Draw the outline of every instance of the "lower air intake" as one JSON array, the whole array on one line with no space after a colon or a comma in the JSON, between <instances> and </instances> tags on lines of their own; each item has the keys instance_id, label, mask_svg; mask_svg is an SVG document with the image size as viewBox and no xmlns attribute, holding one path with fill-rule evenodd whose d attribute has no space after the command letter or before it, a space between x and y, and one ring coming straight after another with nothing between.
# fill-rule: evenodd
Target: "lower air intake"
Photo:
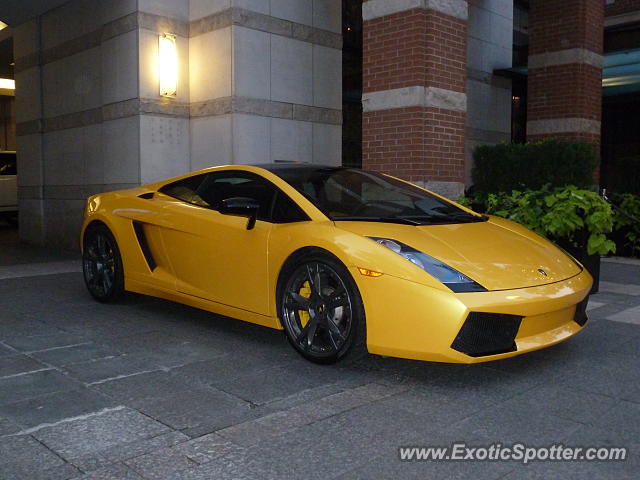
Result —
<instances>
[{"instance_id":1,"label":"lower air intake","mask_svg":"<svg viewBox=\"0 0 640 480\"><path fill-rule=\"evenodd\" d=\"M588 295L585 299L576 305L576 310L574 320L578 325L583 326L585 325L588 319L588 316L586 312L587 307L589 298Z\"/></svg>"},{"instance_id":2,"label":"lower air intake","mask_svg":"<svg viewBox=\"0 0 640 480\"><path fill-rule=\"evenodd\" d=\"M521 316L487 313L471 312L465 321L457 336L452 344L452 348L469 356L476 357L492 355L516 351L515 338L522 320Z\"/></svg>"}]
</instances>

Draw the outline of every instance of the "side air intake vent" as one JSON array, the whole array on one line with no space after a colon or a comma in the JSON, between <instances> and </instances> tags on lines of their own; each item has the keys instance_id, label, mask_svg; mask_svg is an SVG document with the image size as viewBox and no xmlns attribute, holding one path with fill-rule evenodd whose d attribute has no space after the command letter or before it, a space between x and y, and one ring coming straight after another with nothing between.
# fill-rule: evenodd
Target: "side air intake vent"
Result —
<instances>
[{"instance_id":1,"label":"side air intake vent","mask_svg":"<svg viewBox=\"0 0 640 480\"><path fill-rule=\"evenodd\" d=\"M142 252L150 270L154 271L157 265L149 246L146 235L144 231L144 227L143 223L137 221L133 221L133 227L139 244Z\"/></svg>"},{"instance_id":2,"label":"side air intake vent","mask_svg":"<svg viewBox=\"0 0 640 480\"><path fill-rule=\"evenodd\" d=\"M467 318L453 343L451 348L473 357L479 357L516 351L515 339L523 317L513 315L471 312Z\"/></svg>"}]
</instances>

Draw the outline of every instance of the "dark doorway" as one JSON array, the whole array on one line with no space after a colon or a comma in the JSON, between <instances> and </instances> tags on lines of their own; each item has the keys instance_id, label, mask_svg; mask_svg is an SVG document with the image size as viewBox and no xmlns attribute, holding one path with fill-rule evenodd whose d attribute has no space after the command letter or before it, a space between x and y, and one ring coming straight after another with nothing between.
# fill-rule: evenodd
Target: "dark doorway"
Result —
<instances>
[{"instance_id":1,"label":"dark doorway","mask_svg":"<svg viewBox=\"0 0 640 480\"><path fill-rule=\"evenodd\" d=\"M614 96L603 98L602 135L601 185L610 189L617 183L613 177L616 172L616 166L620 168L619 161L625 158L636 156L640 156L640 137L638 125L638 118L640 118L640 93ZM617 172L617 174L624 174L624 172Z\"/></svg>"}]
</instances>

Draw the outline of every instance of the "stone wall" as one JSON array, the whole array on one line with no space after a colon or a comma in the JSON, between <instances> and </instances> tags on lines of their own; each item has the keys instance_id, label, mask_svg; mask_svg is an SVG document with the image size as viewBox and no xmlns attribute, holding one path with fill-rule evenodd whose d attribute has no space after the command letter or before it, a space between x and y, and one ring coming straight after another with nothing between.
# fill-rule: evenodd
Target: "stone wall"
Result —
<instances>
[{"instance_id":1,"label":"stone wall","mask_svg":"<svg viewBox=\"0 0 640 480\"><path fill-rule=\"evenodd\" d=\"M138 16L135 1L76 0L15 28L14 41L20 229L21 238L28 242L78 248L78 236L85 197L94 193L132 186L140 183L139 146L140 112L141 108L137 85Z\"/></svg>"},{"instance_id":2,"label":"stone wall","mask_svg":"<svg viewBox=\"0 0 640 480\"><path fill-rule=\"evenodd\" d=\"M341 54L341 0L136 0L75 0L15 28L16 87L20 213L20 236L25 241L77 249L84 199L94 193L139 185L207 166L235 163L258 163L287 160L340 164L341 154L342 93ZM169 99L158 96L158 36L168 32L177 36L179 68L177 97Z\"/></svg>"}]
</instances>

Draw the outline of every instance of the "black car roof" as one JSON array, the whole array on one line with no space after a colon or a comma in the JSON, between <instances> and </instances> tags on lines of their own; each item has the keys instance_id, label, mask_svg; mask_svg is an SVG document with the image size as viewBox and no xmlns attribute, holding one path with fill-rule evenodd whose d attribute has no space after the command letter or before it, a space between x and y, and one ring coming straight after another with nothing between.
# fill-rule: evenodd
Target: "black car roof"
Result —
<instances>
[{"instance_id":1,"label":"black car roof","mask_svg":"<svg viewBox=\"0 0 640 480\"><path fill-rule=\"evenodd\" d=\"M346 169L346 167L330 165L315 164L291 162L284 162L280 163L256 164L251 166L262 168L276 174L289 171L296 171L298 172L303 171L336 170L341 170Z\"/></svg>"}]
</instances>

